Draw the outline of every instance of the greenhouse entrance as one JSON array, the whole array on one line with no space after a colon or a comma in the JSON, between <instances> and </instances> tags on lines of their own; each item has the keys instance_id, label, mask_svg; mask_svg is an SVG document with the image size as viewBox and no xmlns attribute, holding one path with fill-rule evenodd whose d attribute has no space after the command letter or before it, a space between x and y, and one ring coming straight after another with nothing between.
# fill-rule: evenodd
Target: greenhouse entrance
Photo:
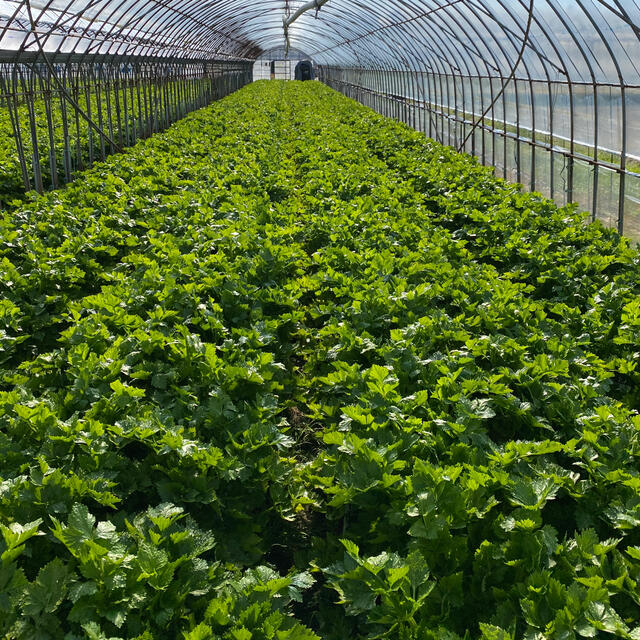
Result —
<instances>
[{"instance_id":1,"label":"greenhouse entrance","mask_svg":"<svg viewBox=\"0 0 640 640\"><path fill-rule=\"evenodd\" d=\"M304 62L308 63L313 70L313 63L309 58L311 57L303 51L293 48L287 49L283 47L277 47L262 54L253 64L253 80L290 80L299 79L296 74L299 65Z\"/></svg>"},{"instance_id":2,"label":"greenhouse entrance","mask_svg":"<svg viewBox=\"0 0 640 640\"><path fill-rule=\"evenodd\" d=\"M313 79L314 75L313 66L311 62L307 60L303 60L296 65L295 72L295 79L301 81L308 81Z\"/></svg>"}]
</instances>

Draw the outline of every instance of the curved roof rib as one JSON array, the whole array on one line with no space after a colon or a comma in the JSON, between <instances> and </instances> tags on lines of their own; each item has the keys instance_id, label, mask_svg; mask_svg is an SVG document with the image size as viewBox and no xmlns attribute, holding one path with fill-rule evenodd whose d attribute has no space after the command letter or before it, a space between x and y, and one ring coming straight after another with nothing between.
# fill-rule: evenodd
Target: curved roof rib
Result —
<instances>
[{"instance_id":1,"label":"curved roof rib","mask_svg":"<svg viewBox=\"0 0 640 640\"><path fill-rule=\"evenodd\" d=\"M251 2L235 0L0 0L0 47L5 55L39 51L40 46L49 54L182 57L201 59L255 59L266 51L284 46L283 16L305 4L304 0L258 0ZM517 58L528 19L529 1L514 0L330 0L319 10L305 12L289 28L290 45L325 65L449 72L469 75L488 73L497 77L508 77ZM516 78L583 82L609 82L640 86L640 8L636 0L535 0L529 36L515 74Z\"/></svg>"}]
</instances>

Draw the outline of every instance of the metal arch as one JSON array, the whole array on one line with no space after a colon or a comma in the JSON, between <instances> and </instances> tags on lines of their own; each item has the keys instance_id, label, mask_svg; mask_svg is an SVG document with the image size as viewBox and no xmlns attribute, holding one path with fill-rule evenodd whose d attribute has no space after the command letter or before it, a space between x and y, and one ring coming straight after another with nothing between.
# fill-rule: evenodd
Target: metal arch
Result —
<instances>
[{"instance_id":1,"label":"metal arch","mask_svg":"<svg viewBox=\"0 0 640 640\"><path fill-rule=\"evenodd\" d=\"M453 119L454 131L453 143L457 147L457 127L458 123L462 124L463 130L466 126L464 110L465 103L464 90L465 85L464 78L473 76L470 65L475 67L476 76L480 75L475 56L458 55L456 64L451 66L451 74L453 79L454 95L454 115L445 114L441 108L439 116L442 118L446 116L448 128ZM450 11L433 14L430 21L420 25L421 29L433 39L434 35L440 40L440 32L447 33L449 20L453 22L455 27L472 42L463 22L457 18L455 14L461 15L461 3L452 3L446 8ZM453 34L452 41L455 53L460 54L461 48L468 51L470 47L463 42L459 36ZM462 108L463 114L462 118L458 118L457 114L459 110L456 93L457 79L459 79L462 92ZM467 25L474 29L477 40L484 42L484 36L470 21ZM469 88L473 105L475 105L473 83L471 83ZM488 74L489 61L478 56L484 62ZM450 57L454 58L451 48L447 47ZM494 56L494 69L498 70L497 64ZM487 33L492 33L491 29L487 29ZM472 113L476 112L472 105ZM447 94L447 103L450 98ZM432 20L433 27L429 24ZM464 67L464 71L459 67Z\"/></svg>"},{"instance_id":2,"label":"metal arch","mask_svg":"<svg viewBox=\"0 0 640 640\"><path fill-rule=\"evenodd\" d=\"M421 52L415 47L415 42L409 33L392 34L392 37L398 38L397 42L403 46L407 51L411 52L411 57L399 54L397 47L390 46L382 41L374 42L369 33L364 33L360 30L355 32L354 38L347 43L352 45L358 40L361 46L366 44L371 46L373 51L374 59L379 60L383 52L392 54L389 68L398 70L407 69L415 70L426 62L421 56ZM441 50L433 53L438 56L448 65L447 55ZM325 54L337 47L325 47L318 55ZM392 17L393 13L385 13L384 18ZM427 64L433 66L434 62L430 60ZM356 24L361 25L362 21L358 20ZM363 40L371 40L371 42L363 42ZM434 48L430 44L429 48Z\"/></svg>"},{"instance_id":3,"label":"metal arch","mask_svg":"<svg viewBox=\"0 0 640 640\"><path fill-rule=\"evenodd\" d=\"M388 68L393 68L397 61L393 55L394 51L384 44L380 43L376 47L376 43L367 43L359 49L366 51L366 60L367 64L371 64L375 61L377 63L385 62ZM341 18L341 25L348 23L350 31L344 43L353 51L358 51L358 47L352 42L354 35L361 33L362 21L358 19L357 15L348 15ZM356 0L353 4L353 7L357 7L362 11L366 11L366 6ZM329 4L328 11L330 16L331 8Z\"/></svg>"},{"instance_id":4,"label":"metal arch","mask_svg":"<svg viewBox=\"0 0 640 640\"><path fill-rule=\"evenodd\" d=\"M205 37L204 41L209 48L213 42L207 42L205 34L211 32L210 25L215 24L225 27L229 27L232 32L236 31L245 23L268 16L273 16L274 20L269 29L281 29L281 13L276 9L272 7L261 9L254 5L240 4L240 10L231 3L224 3L224 8L222 12L218 12L216 3L209 3L203 8L201 3L192 1L188 8L195 10L200 6L198 13L199 27L194 30L192 26L188 27L194 38ZM262 49L254 33L245 29L242 39L238 39L238 44L245 48L248 44L255 43L252 47ZM219 47L222 41L217 41L215 46ZM225 33L221 31L221 36Z\"/></svg>"},{"instance_id":5,"label":"metal arch","mask_svg":"<svg viewBox=\"0 0 640 640\"><path fill-rule=\"evenodd\" d=\"M496 54L501 53L503 58L508 59L508 54L504 46L495 35L495 29L492 24L487 24L482 16L475 13L475 18L483 27L485 33L489 36L489 40L479 30L477 32L478 39L489 53L493 61L494 69L494 73L500 81L500 87L505 87L505 82L503 72ZM494 133L492 148L492 164L495 164L495 135ZM502 28L501 24L492 14L488 18L500 28ZM491 97L495 103L495 95L492 81L490 85ZM473 7L472 3L467 3L463 7L473 13ZM459 4L453 6L453 9L462 15L462 8ZM495 128L495 122L493 110L490 106L486 111L491 111L492 115L492 122ZM445 16L439 14L434 18L437 20ZM503 100L503 114L506 109L506 105ZM489 45L489 41L493 39L493 46ZM483 100L483 112L485 110ZM506 173L506 164L504 170Z\"/></svg>"},{"instance_id":6,"label":"metal arch","mask_svg":"<svg viewBox=\"0 0 640 640\"><path fill-rule=\"evenodd\" d=\"M421 14L412 17L396 23L392 22L364 32L356 37L351 42L372 36L388 29L393 29L408 23L414 21L427 17L432 13L436 12L443 9L448 5L465 1L466 0L449 0L447 5L439 6L435 8L431 8ZM317 55L320 55L325 52L328 48L317 51ZM371 10L371 4L368 5L370 12Z\"/></svg>"},{"instance_id":7,"label":"metal arch","mask_svg":"<svg viewBox=\"0 0 640 640\"><path fill-rule=\"evenodd\" d=\"M372 56L378 58L383 50L390 55L390 68L394 68L398 70L414 68L422 63L419 50L415 46L415 42L410 33L399 32L391 34L391 38L397 38L397 42L378 41L378 44L365 33L367 42L360 43L369 47L372 52ZM353 32L357 34L348 44L355 47L355 41L361 40L361 30ZM407 51L412 53L411 57L402 54L396 45L400 45ZM394 16L390 10L380 14L385 18L390 19ZM362 11L366 9L366 5L355 1L352 5L361 7ZM358 21L356 15L352 19L356 25L361 25L361 21Z\"/></svg>"},{"instance_id":8,"label":"metal arch","mask_svg":"<svg viewBox=\"0 0 640 640\"><path fill-rule=\"evenodd\" d=\"M220 40L216 42L216 52L221 53L220 42L234 41L233 33L240 28L241 24L251 12L242 14L247 11L246 5L235 2L207 2L204 7L199 6L197 15L193 15L192 9L199 5L192 3L180 3L179 7L176 2L161 2L157 0L151 2L134 2L129 4L132 9L127 13L133 16L132 22L136 22L135 17L135 12L151 4L165 7L168 13L174 16L181 15L186 17L186 26L182 28L180 20L175 20L171 29L176 29L175 33L171 32L167 33L167 16L158 16L158 29L153 29L150 22L140 22L139 27L141 31L147 29L152 40L156 40L160 49L164 46L163 41L175 42L175 46L179 46L179 42L185 38L184 32L188 32L198 38L203 34L192 28L198 23L210 34L217 30L210 25L220 25L224 23L225 13L218 10L219 5L227 9L228 13L239 19L225 24L230 29L218 30ZM383 29L398 28L405 24L419 20L424 17L425 12L416 12L403 20L369 30L371 36ZM364 9L380 14L386 3L374 2ZM387 4L392 11L395 6L403 5L405 9L420 5L395 2ZM102 18L102 12L95 12L90 21L88 29L97 21ZM440 10L447 5L439 5L428 8L427 12ZM277 3L270 2L268 10L275 10L279 8ZM103 42L107 42L110 36L114 35L113 30L105 34ZM360 5L357 19L362 21L363 13ZM211 46L213 39L203 41L203 46ZM99 6L101 2L93 2L85 6L90 7ZM67 4L66 10L77 4L72 1ZM251 38L255 37L255 32L249 32L246 37ZM243 53L250 53L247 49L243 47ZM464 0L454 0L454 2L464 2ZM206 20L201 19L201 15L205 15ZM163 31L162 39L158 32ZM78 16L82 15L82 11L78 11ZM46 7L52 6L50 1ZM243 42L236 39L237 44ZM134 47L140 46L135 42ZM205 11L211 12L208 16ZM109 3L104 3L105 8ZM603 2L603 6L609 6ZM322 54L321 48L318 53ZM81 7L83 11L87 8ZM355 38L364 37L360 35ZM344 6L341 11L345 11Z\"/></svg>"},{"instance_id":9,"label":"metal arch","mask_svg":"<svg viewBox=\"0 0 640 640\"><path fill-rule=\"evenodd\" d=\"M151 40L157 40L159 49L163 46L162 41L172 41L178 48L180 40L184 40L186 31L198 39L202 36L201 32L194 28L199 16L206 16L204 20L200 17L200 25L210 34L215 30L211 25L226 25L228 29L217 29L221 40L216 42L216 52L221 53L220 42L233 41L233 35L239 28L241 32L240 23L246 20L248 16L255 15L255 11L247 10L247 5L231 2L220 3L213 2L205 3L204 7L200 4L197 15L193 15L193 9L199 5L192 3L181 3L178 7L176 2L161 3L156 0L152 3L139 2L129 3L130 9L127 15L133 15L131 22L135 23L135 12L139 10L144 11L144 7L150 5L154 6L158 5L167 9L167 14L186 16L185 22L186 26L181 26L181 21L177 20L167 29L169 16L161 13L157 18L157 29L153 28L152 22L138 20L140 31L148 30ZM414 12L414 14L395 24L388 24L374 29L372 33L377 32L381 29L400 27L404 24L424 18L424 13ZM380 6L384 9L385 3L374 3L369 4L369 11L381 13ZM103 12L98 11L90 18L89 28L103 17ZM230 14L239 19L228 23L224 22L225 15L224 8ZM101 40L106 43L110 36L114 35L115 27L111 32L107 32ZM358 8L357 19L366 25L367 21L362 19L362 8ZM427 8L428 12L441 10L443 5ZM278 9L278 3L269 3L268 8L272 10ZM67 10L78 4L70 1L67 5ZM391 9L401 3L386 3ZM207 41L203 39L203 45L212 45L212 40ZM248 38L255 37L255 31L247 33ZM270 29L274 34L267 37L274 37L279 29ZM100 2L94 2L87 6L99 6ZM247 49L243 46L243 53L248 53ZM77 15L81 16L83 12L79 10ZM464 2L464 0L453 0L457 2ZM114 3L104 3L105 8L109 4ZM134 48L140 45L133 43ZM405 8L410 5L403 3ZM223 12L218 8L223 6ZM235 40L239 44L243 41ZM321 48L318 53L323 53Z\"/></svg>"},{"instance_id":10,"label":"metal arch","mask_svg":"<svg viewBox=\"0 0 640 640\"><path fill-rule=\"evenodd\" d=\"M141 30L147 30L151 36L155 36L155 31L151 27L151 25L147 22L141 22L141 15L137 16L137 21ZM93 26L97 20L102 19L102 14L97 12L91 18L87 27L87 31L88 30L93 27ZM166 19L160 16L159 21L159 29L163 31L166 35L167 32L166 26ZM107 32L100 42L106 42L109 38L114 36L115 26L111 32ZM219 19L223 17L222 14L215 14L215 2L214 5L209 4L213 8L214 14L211 18ZM73 1L66 6L65 11L68 13L73 7ZM134 3L133 8L135 10L137 6L143 7L145 5L137 3ZM133 13L133 17L132 22L136 22L135 11L129 13ZM153 4L157 3L164 7L165 3L160 3L155 0ZM180 28L178 22L176 22L176 28ZM134 47L139 46L137 42L133 44ZM88 6L95 6L100 3L93 3L93 5ZM222 35L223 40L226 34L223 32ZM188 28L192 32L191 24ZM106 19L108 25L109 20L108 16ZM77 38L78 42L82 39L81 38ZM233 24L232 27L236 27L236 24ZM180 13L185 13L181 9ZM78 16L82 15L79 11ZM211 20L206 21L210 24ZM51 6L50 2L48 6ZM206 44L212 44L210 42ZM60 15L63 16L62 12ZM237 11L234 13L238 13ZM218 23L220 23L218 19Z\"/></svg>"},{"instance_id":11,"label":"metal arch","mask_svg":"<svg viewBox=\"0 0 640 640\"><path fill-rule=\"evenodd\" d=\"M574 96L572 79L564 57L557 47L555 39L550 36L550 30L547 25L542 26L543 21L534 16L534 20L540 27L548 46L552 48L562 67L560 71L566 79L565 83L567 87L570 106L569 110L570 128L569 154L563 155L563 159L567 164L567 180L566 199L569 203L573 200L574 182L574 149L575 129ZM550 196L554 198L555 192L554 157L558 154L554 149L554 138L553 123L554 107L552 97L552 84L548 83L549 137L550 156L549 161ZM554 0L546 0L557 16L557 7ZM532 144L532 152L535 151L536 144ZM588 59L584 60L588 65Z\"/></svg>"},{"instance_id":12,"label":"metal arch","mask_svg":"<svg viewBox=\"0 0 640 640\"><path fill-rule=\"evenodd\" d=\"M105 33L102 38L94 38L94 46L100 48L104 43L114 39L116 32L123 32L135 25L139 30L143 30L150 36L151 41L158 31L167 33L171 28L167 20L177 14L169 12L165 15L159 14L154 17L153 7L167 5L159 0L153 0L152 3L138 3L133 7L134 11L129 12L129 22L120 25L116 20ZM123 2L118 5L106 17L97 12L88 22L84 29L84 33L76 41L75 52L77 50L84 35L91 31L98 20L105 19L104 25L108 25L112 18L121 7L126 6L127 2ZM158 54L162 52L161 44L157 43L155 51L150 45L144 53L148 55ZM48 35L52 36L62 21L65 14L61 12L58 22L53 24ZM246 43L231 37L227 38L227 34L222 31L221 40L229 39L233 40L242 45ZM79 11L76 15L76 25L84 16ZM66 16L74 8L71 2L66 9ZM140 42L136 40L131 45L133 49L140 47ZM91 47L87 47L82 53L91 54ZM220 32L214 29L213 32ZM206 52L206 48L201 51ZM48 6L52 5L49 1Z\"/></svg>"},{"instance_id":13,"label":"metal arch","mask_svg":"<svg viewBox=\"0 0 640 640\"><path fill-rule=\"evenodd\" d=\"M93 51L91 46L85 47L84 51L78 51L81 42L90 35L93 45L101 48L104 43L117 40L116 25L110 25L110 29L105 30L104 26L100 30L93 29L101 16L99 12L86 16L87 9L99 6L100 2L90 2L79 11L75 1L71 0L64 9L58 13L58 19L50 24L50 28L47 34L47 39L55 36L65 22L73 22L72 30L76 35L72 36L75 41L72 51L81 55L90 55ZM108 25L109 15L103 17L102 25ZM49 10L52 5L51 1L46 4L45 10ZM60 53L60 48L56 51Z\"/></svg>"},{"instance_id":14,"label":"metal arch","mask_svg":"<svg viewBox=\"0 0 640 640\"><path fill-rule=\"evenodd\" d=\"M524 80L529 82L531 92L532 110L532 119L535 112L535 96L531 87L532 77L528 69L527 59L523 57L520 61L527 73L528 78L522 78L514 77L514 83L516 102L516 138L515 142L517 155L515 166L518 182L522 180L521 167L520 115L517 103L518 96L517 87L518 80ZM506 179L508 162L507 151L507 127L506 102L504 94L505 79L501 69L499 73L501 84L499 89L503 98L502 102L503 124L502 131L498 135L502 137L504 162L503 169L503 175ZM549 111L552 118L551 89L550 78L546 63L556 66L545 55L540 54L540 49L532 40L525 43L538 58L544 71L548 84ZM535 129L532 121L531 150L531 164L530 187L534 190L536 185L535 156L536 143L535 138ZM497 24L515 51L518 45L519 38L512 28L498 20ZM480 12L488 19L496 23L495 17L483 0L477 0ZM549 166L550 186L550 195L554 194L554 178L553 153L551 153ZM505 61L509 61L509 54L506 49L496 38L496 49L500 51ZM494 143L492 149L492 164L496 165L495 150L495 115L492 110L492 128L494 132ZM514 23L518 22L507 5L501 3ZM567 77L568 73L564 67L559 70ZM494 97L493 83L490 78L491 93ZM563 59L559 56L560 65L564 64ZM552 48L556 51L555 44L551 41ZM517 66L512 66L515 68L517 74ZM480 20L484 19L479 15Z\"/></svg>"},{"instance_id":15,"label":"metal arch","mask_svg":"<svg viewBox=\"0 0 640 640\"><path fill-rule=\"evenodd\" d=\"M562 65L562 73L566 79L565 82L568 91L570 108L569 110L570 126L570 143L569 154L563 157L563 161L567 161L567 181L566 198L569 202L573 200L574 174L574 159L575 119L573 106L574 104L574 96L572 79L564 57L559 50L554 39L550 37L550 29L546 24L544 29L542 29L548 44L553 50ZM550 185L551 197L554 197L555 186L554 165L554 157L556 153L553 149L554 147L554 133L553 129L554 115L554 108L552 92L552 85L548 84L549 116L549 120L550 172ZM557 8L555 4L555 0L547 0L547 2L556 15L558 15ZM573 68L577 68L574 61ZM540 24L545 21L539 20ZM588 63L588 59L584 61Z\"/></svg>"},{"instance_id":16,"label":"metal arch","mask_svg":"<svg viewBox=\"0 0 640 640\"><path fill-rule=\"evenodd\" d=\"M183 32L193 33L193 23L185 25L176 20L172 27L169 21L180 14L184 15L184 10L174 8L169 4L160 0L153 0L149 2L137 2L132 5L132 10L127 13L129 21L119 25L116 20L104 33L101 38L93 38L97 46L101 46L113 39L118 31L123 32L130 28L135 28L146 33L150 44L144 54L149 55L161 53L167 46L163 46L161 34L166 38L167 30L170 34L173 28L177 29L173 41L177 42L185 37ZM76 41L76 50L84 36L91 31L96 24L102 21L107 26L120 7L125 6L130 3L123 2L106 16L99 12L92 16ZM210 33L219 34L221 43L231 41L245 47L246 40L241 40L226 32L211 27L202 21L200 25ZM64 13L60 13L58 21L52 25L49 34L53 35L55 31L60 25L64 17L74 10L73 1L67 5ZM75 14L77 23L85 17L83 11L79 11ZM154 13L158 6L168 10L164 13ZM130 46L134 49L140 47L140 43L135 40ZM192 7L196 8L199 4L191 2ZM234 22L231 26L231 31L237 26ZM202 53L206 52L208 48L201 48ZM86 49L84 53L90 53L90 49ZM215 19L215 12L211 17ZM52 6L50 1L47 6ZM186 3L181 3L183 8Z\"/></svg>"},{"instance_id":17,"label":"metal arch","mask_svg":"<svg viewBox=\"0 0 640 640\"><path fill-rule=\"evenodd\" d=\"M383 55L385 55L384 59L391 68L399 68L403 67L411 68L420 63L418 58L418 63L413 63L413 61L405 56L399 55L398 50L388 46L384 41L366 43L371 52L371 59L380 60ZM362 21L358 15L355 15L348 20L358 28L353 32L353 36L340 43L334 44L320 49L314 56L321 56L340 47L347 45L354 46L355 42L367 36L368 33L362 29ZM401 34L397 36L407 50L412 50L417 53L410 38ZM384 17L392 17L393 13L387 13ZM361 4L362 10L367 10ZM354 6L360 3L353 3ZM345 19L341 18L344 24Z\"/></svg>"},{"instance_id":18,"label":"metal arch","mask_svg":"<svg viewBox=\"0 0 640 640\"><path fill-rule=\"evenodd\" d=\"M617 10L615 9L609 4L604 0L595 0L600 4L607 8L608 10L616 15L625 22L632 28L636 35L636 36L640 38L640 26L636 25L630 17L628 13L619 0L614 0L615 4L618 8Z\"/></svg>"},{"instance_id":19,"label":"metal arch","mask_svg":"<svg viewBox=\"0 0 640 640\"><path fill-rule=\"evenodd\" d=\"M385 78L387 85L384 91L384 100L387 106L386 114L395 116L414 126L416 125L415 107L402 94L401 80L406 83L408 77L413 89L412 95L417 94L416 87L423 95L424 104L424 88L416 81L416 75L425 66L432 68L443 63L451 68L452 74L456 71L454 66L448 62L453 57L451 50L435 31L427 38L431 43L428 48L432 51L432 58L428 63L423 57L425 52L415 48L414 43L420 41L424 42L426 38L422 32L420 39L414 39L410 30L403 30L400 34L392 33L392 51L398 52L403 48L407 51L407 55L403 55L398 59L399 64L388 67L396 72L390 79L387 73ZM388 13L385 17L392 23L393 14ZM360 40L360 47L364 44L364 40L373 40L368 37ZM379 43L376 57L380 57ZM430 132L434 130L430 118ZM407 31L408 38L404 37L404 31Z\"/></svg>"},{"instance_id":20,"label":"metal arch","mask_svg":"<svg viewBox=\"0 0 640 640\"><path fill-rule=\"evenodd\" d=\"M528 69L528 63L525 57L521 56L520 62L527 73L530 93L532 121L531 128L531 157L530 186L533 191L536 187L536 152L535 136L536 132L535 125L535 93L531 74ZM533 38L528 38L525 43L525 47L530 47L537 56L547 79L548 97L550 96L550 76L546 63L553 64L547 57L540 52L540 47L534 44ZM521 163L520 114L516 104L516 137L517 157L516 161L517 181L522 182ZM512 41L513 47L517 46L518 36L504 24L502 30L506 37ZM549 171L550 177L550 193L553 194L553 162L551 158ZM506 147L507 137L503 135L505 160L504 172L506 177L507 164ZM514 77L514 84L516 101L518 96L517 89L518 79ZM506 108L503 102L503 117L506 122ZM566 75L566 71L563 67L560 71ZM513 66L517 74L517 65ZM516 21L509 10L510 16ZM535 24L536 19L534 14L533 19ZM503 78L503 87L506 86ZM552 48L556 45L551 43ZM506 135L506 124L504 128ZM548 107L551 108L551 102Z\"/></svg>"},{"instance_id":21,"label":"metal arch","mask_svg":"<svg viewBox=\"0 0 640 640\"><path fill-rule=\"evenodd\" d=\"M254 17L245 7L246 15L242 11L237 15L233 13L228 17L215 14L215 7L210 8L192 0L182 2L179 10L172 8L171 3L160 0L153 0L149 3L138 3L141 11L147 12L144 19L135 16L122 28L127 29L132 23L137 28L149 34L150 40L156 42L157 50L153 53L159 54L174 43L180 43L179 50L194 50L201 54L214 51L223 43L233 43L238 47L245 47L249 41L245 38L239 38L232 35L237 26L235 19L245 19L249 16ZM184 42L187 36L200 41L197 47L184 47ZM168 10L165 14L154 15L153 6L159 6ZM191 9L196 10L200 6L200 11L194 18L187 12ZM176 18L181 15L188 17L189 21L182 22ZM233 55L236 51L232 49L224 52ZM173 19L173 25L169 22Z\"/></svg>"},{"instance_id":22,"label":"metal arch","mask_svg":"<svg viewBox=\"0 0 640 640\"><path fill-rule=\"evenodd\" d=\"M615 0L617 5L621 8L620 12L614 10L613 12L619 19L631 27L637 38L640 39L640 26L634 24L631 20L626 10L621 6L619 1ZM623 50L629 60L632 64L635 70L637 78L640 78L640 68L637 64L637 60L635 61L629 56L627 51ZM612 30L614 36L621 48L624 48L615 30ZM608 7L608 5L602 0L597 0L597 2L603 6ZM588 13L587 18L593 22L592 13L584 11ZM593 24L596 31L600 32L600 25ZM615 55L611 56L618 62L618 57ZM604 18L604 17L600 11L600 15ZM596 0L592 0L595 4Z\"/></svg>"},{"instance_id":23,"label":"metal arch","mask_svg":"<svg viewBox=\"0 0 640 640\"><path fill-rule=\"evenodd\" d=\"M455 14L461 15L462 18L460 5L452 5L453 15L447 16L452 20L454 24L467 39L472 42L473 40L468 32L462 19L458 20ZM484 63L487 77L490 73L490 62L478 52L477 58L474 56L470 59L475 68L475 76L479 78L482 75L478 66L478 59ZM473 30L476 39L480 41L484 41L484 36L478 28L472 22L467 21L469 28ZM471 95L471 113L475 113L475 99L474 84L472 80L470 83ZM463 135L465 130L466 112L464 98L463 99ZM484 161L485 155L485 138L483 130L482 143L482 158ZM482 89L480 85L480 94L481 110L484 110L484 102ZM472 148L471 152L475 155L475 134L472 138ZM497 62L494 58L493 71L498 72ZM467 67L467 76L470 77L473 75ZM467 47L461 41L461 46ZM464 79L461 79L462 83L464 87ZM491 49L489 50L494 57Z\"/></svg>"},{"instance_id":24,"label":"metal arch","mask_svg":"<svg viewBox=\"0 0 640 640\"><path fill-rule=\"evenodd\" d=\"M58 12L57 20L51 23L43 22L43 26L49 30L43 36L46 45L49 38L55 37L59 30L63 28L64 24L74 22L73 26L67 29L73 33L66 40L76 40L71 52L76 52L80 40L85 36L89 34L94 35L93 40L97 43L103 43L107 37L101 39L97 38L97 33L92 32L93 26L96 16L88 20L87 24L83 26L77 26L85 19L83 13L73 13L74 9L74 1L71 0L66 7ZM49 10L53 4L50 0L41 12L39 16L43 16L45 11ZM93 7L100 2L89 3L88 7ZM23 44L23 49L27 47L28 43L26 40ZM55 53L60 52L61 43Z\"/></svg>"},{"instance_id":25,"label":"metal arch","mask_svg":"<svg viewBox=\"0 0 640 640\"><path fill-rule=\"evenodd\" d=\"M446 119L447 127L448 142L451 143L451 126L453 123L453 140L455 145L458 137L458 127L457 114L459 101L457 95L459 84L462 95L462 104L465 104L465 87L463 78L472 74L471 66L477 69L474 58L456 57L457 45L455 39L448 41L444 35L440 33L440 29L435 22L429 21L419 24L413 21L406 24L406 29L410 32L415 33L423 39L427 39L436 46L438 50L435 63L431 66L438 68L442 62L446 66L439 71L440 75L446 78L450 76L453 80L453 91L454 115L444 112L441 107L439 114L443 125ZM445 83L446 91L446 101L450 103L450 84L448 79ZM440 82L440 93L434 84L434 94L445 96ZM435 129L436 138L444 142L444 129L440 137ZM442 96L438 102L436 98L436 104L444 104L445 100ZM452 3L446 9L450 9L456 5ZM423 90L422 103L426 103Z\"/></svg>"},{"instance_id":26,"label":"metal arch","mask_svg":"<svg viewBox=\"0 0 640 640\"><path fill-rule=\"evenodd\" d=\"M113 148L120 150L118 146L104 130L94 122L90 116L86 114L80 105L69 94L65 87L60 81L43 48L43 44L39 36L36 31L36 25L33 16L29 0L26 0L26 6L31 24L33 34L37 43L40 53L50 73L52 78L58 86L64 98L67 99L76 110L98 134L106 139ZM55 180L56 169L52 167L52 172Z\"/></svg>"},{"instance_id":27,"label":"metal arch","mask_svg":"<svg viewBox=\"0 0 640 640\"><path fill-rule=\"evenodd\" d=\"M350 22L344 19L332 24L323 24L323 29L328 28L335 33L339 41L344 41L350 35L345 33L340 33L340 31L351 27ZM304 47L306 51L309 45L313 48L317 48L317 42L311 40L303 29L302 35L298 34L300 30L294 28L290 33L290 39L293 41L304 42ZM364 60L363 53L354 47L347 45L357 63L362 65ZM379 51L377 56L372 54L367 60L369 64L374 60L379 61ZM333 63L345 62L339 56L335 56Z\"/></svg>"},{"instance_id":28,"label":"metal arch","mask_svg":"<svg viewBox=\"0 0 640 640\"><path fill-rule=\"evenodd\" d=\"M354 13L340 16L341 24L349 23L353 28L348 37L342 43L333 43L328 47L322 47L313 55L322 57L322 54L330 49L334 51L339 48L347 45L354 48L354 41L359 39L360 36L366 33L363 29L363 21L360 14ZM382 58L391 68L405 64L410 67L410 62L403 63L403 61L398 59L398 52L384 42L374 42L366 43L366 48L369 53L369 61L375 60L379 62ZM368 8L360 3L355 2L351 5L358 8L361 11L366 11ZM325 9L325 15L329 15L331 9L331 5L327 5ZM404 46L411 47L411 43L404 37Z\"/></svg>"}]
</instances>

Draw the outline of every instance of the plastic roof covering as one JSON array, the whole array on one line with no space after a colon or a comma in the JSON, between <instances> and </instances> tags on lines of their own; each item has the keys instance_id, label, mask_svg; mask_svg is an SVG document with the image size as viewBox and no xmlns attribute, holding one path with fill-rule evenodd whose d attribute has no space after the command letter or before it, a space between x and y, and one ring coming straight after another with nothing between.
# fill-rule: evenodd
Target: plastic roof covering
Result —
<instances>
[{"instance_id":1,"label":"plastic roof covering","mask_svg":"<svg viewBox=\"0 0 640 640\"><path fill-rule=\"evenodd\" d=\"M518 59L516 78L640 85L640 8L637 0L329 0L319 12L307 12L289 28L290 44L320 64L501 77L507 77ZM298 8L304 0L0 0L0 49L18 52L44 50L51 53L174 56L207 59L223 58L256 59L264 52L284 44L282 21L286 12ZM527 24L529 28L527 42L520 60ZM529 8L534 7L529 21Z\"/></svg>"},{"instance_id":2,"label":"plastic roof covering","mask_svg":"<svg viewBox=\"0 0 640 640\"><path fill-rule=\"evenodd\" d=\"M291 47L287 51L285 46L281 46L262 52L258 60L264 61L267 60L282 60L286 58L295 61L306 59L309 55L304 51Z\"/></svg>"}]
</instances>

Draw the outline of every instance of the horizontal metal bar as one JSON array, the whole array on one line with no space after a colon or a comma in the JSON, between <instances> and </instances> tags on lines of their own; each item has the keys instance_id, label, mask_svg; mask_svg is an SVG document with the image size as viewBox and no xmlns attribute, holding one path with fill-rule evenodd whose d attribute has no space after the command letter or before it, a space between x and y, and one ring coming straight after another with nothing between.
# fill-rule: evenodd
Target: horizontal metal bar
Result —
<instances>
[{"instance_id":1,"label":"horizontal metal bar","mask_svg":"<svg viewBox=\"0 0 640 640\"><path fill-rule=\"evenodd\" d=\"M604 161L560 147L522 136L484 124L479 124L477 128L497 135L506 138L521 142L546 151L559 154L565 157L572 158L582 161L592 166L598 166L617 173L640 178L640 174L615 164ZM428 103L404 97L398 94L388 93L374 90L342 80L332 79L334 83L343 85L399 103L406 104L415 108L420 108L450 121L471 126L472 122L456 115L428 107ZM554 138L569 140L555 134ZM608 151L599 146L598 151ZM504 123L503 121L495 120L499 123ZM542 133L544 132L536 130L536 132Z\"/></svg>"},{"instance_id":2,"label":"horizontal metal bar","mask_svg":"<svg viewBox=\"0 0 640 640\"><path fill-rule=\"evenodd\" d=\"M253 64L254 59L238 58L234 59L224 58L194 58L170 56L165 57L159 56L146 56L107 54L56 53L55 53L47 53L47 59L56 64L74 63L85 64L113 63L170 64L185 66L192 64L196 65L208 64L237 65L243 65ZM0 63L11 63L15 64L26 63L30 64L40 62L45 63L40 51L20 51L0 49Z\"/></svg>"},{"instance_id":3,"label":"horizontal metal bar","mask_svg":"<svg viewBox=\"0 0 640 640\"><path fill-rule=\"evenodd\" d=\"M620 85L620 83L597 81L592 81L572 80L570 81L531 77L516 77L511 82L516 81L522 83L537 83L555 86L567 86L570 84L574 87L580 87L584 86L600 88L600 87L615 88L619 89L622 85L626 89L640 89L640 84L628 84ZM450 78L456 80L487 80L500 81L501 77L482 74L478 74L452 73L443 71L436 74L439 78ZM426 75L434 75L433 71L427 70L422 71L411 69L390 69L387 71L397 74L415 75L419 74ZM356 66L340 67L339 70L354 71L358 72L371 71L368 68ZM325 65L325 69L339 69L330 65Z\"/></svg>"}]
</instances>

